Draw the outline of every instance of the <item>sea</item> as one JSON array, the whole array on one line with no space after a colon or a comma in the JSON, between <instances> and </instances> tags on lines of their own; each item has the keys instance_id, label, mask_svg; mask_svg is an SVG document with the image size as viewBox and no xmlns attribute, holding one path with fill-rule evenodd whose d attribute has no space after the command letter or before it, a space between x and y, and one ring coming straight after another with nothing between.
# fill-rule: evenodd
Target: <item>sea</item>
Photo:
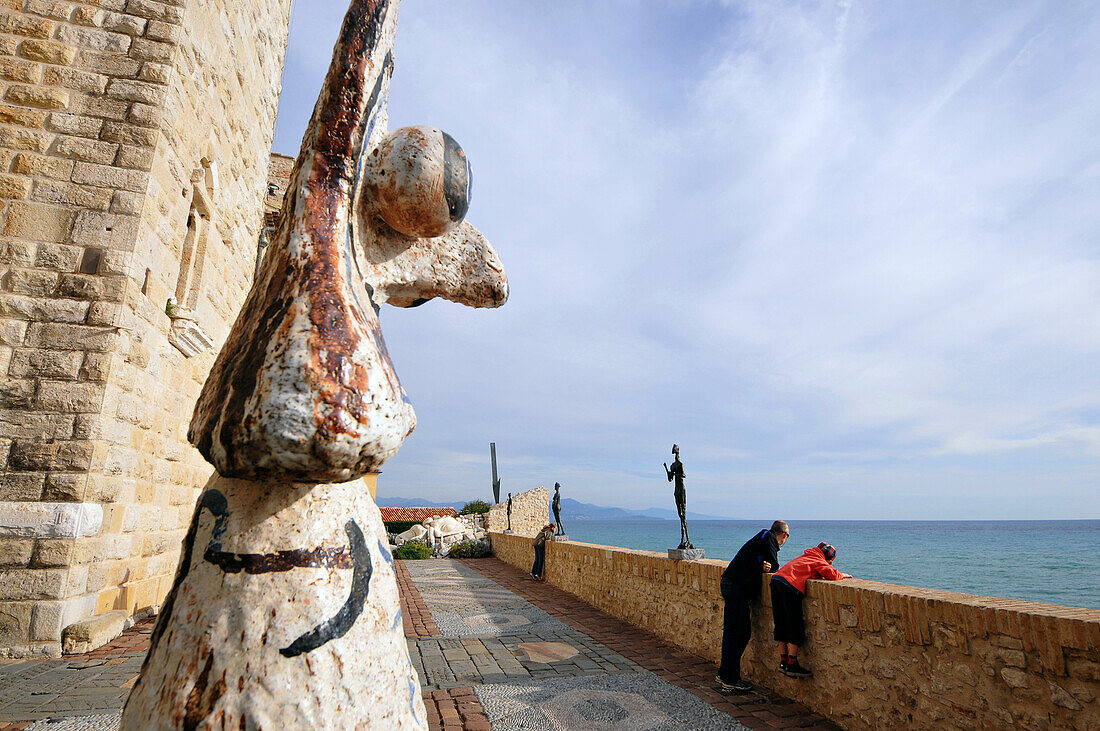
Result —
<instances>
[{"instance_id":1,"label":"sea","mask_svg":"<svg viewBox=\"0 0 1100 731\"><path fill-rule=\"evenodd\" d=\"M855 577L915 587L925 587L993 597L1010 598L1067 606L1100 609L1100 520L1073 521L788 521L792 533L779 555L781 563L793 559L805 549L826 540L838 550L834 566ZM574 520L561 516L570 540L662 552L680 544L679 521L653 520ZM770 521L712 520L689 520L688 527L692 544L706 551L706 557L729 561L744 542L763 529L770 527Z\"/></svg>"}]
</instances>

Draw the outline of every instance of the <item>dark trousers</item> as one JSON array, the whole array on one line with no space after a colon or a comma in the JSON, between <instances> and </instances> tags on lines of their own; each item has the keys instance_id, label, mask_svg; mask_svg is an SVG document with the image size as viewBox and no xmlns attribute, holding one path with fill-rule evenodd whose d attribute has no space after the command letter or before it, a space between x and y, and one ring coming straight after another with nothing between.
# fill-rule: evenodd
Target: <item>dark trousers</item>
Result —
<instances>
[{"instance_id":1,"label":"dark trousers","mask_svg":"<svg viewBox=\"0 0 1100 731\"><path fill-rule=\"evenodd\" d=\"M751 636L751 624L749 599L745 592L734 582L723 579L720 585L722 595L725 601L722 645L719 675L724 682L732 684L740 680L740 661Z\"/></svg>"},{"instance_id":2,"label":"dark trousers","mask_svg":"<svg viewBox=\"0 0 1100 731\"><path fill-rule=\"evenodd\" d=\"M773 578L770 583L772 602L774 626L774 638L776 642L782 642L795 645L800 648L805 644L805 628L803 612L803 595L787 583Z\"/></svg>"},{"instance_id":3,"label":"dark trousers","mask_svg":"<svg viewBox=\"0 0 1100 731\"><path fill-rule=\"evenodd\" d=\"M531 572L534 576L541 578L544 570L545 558L545 544L534 546L535 556L535 560Z\"/></svg>"}]
</instances>

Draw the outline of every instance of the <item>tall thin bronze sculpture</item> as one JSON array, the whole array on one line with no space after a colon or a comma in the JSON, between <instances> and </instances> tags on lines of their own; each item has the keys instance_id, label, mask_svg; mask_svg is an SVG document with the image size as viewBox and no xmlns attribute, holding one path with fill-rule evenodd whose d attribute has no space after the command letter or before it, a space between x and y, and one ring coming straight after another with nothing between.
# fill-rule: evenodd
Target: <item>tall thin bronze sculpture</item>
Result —
<instances>
[{"instance_id":1,"label":"tall thin bronze sculpture","mask_svg":"<svg viewBox=\"0 0 1100 731\"><path fill-rule=\"evenodd\" d=\"M555 492L552 501L552 509L554 517L554 521L557 527L555 535L561 536L566 534L561 520L561 512L560 483L555 483Z\"/></svg>"},{"instance_id":2,"label":"tall thin bronze sculpture","mask_svg":"<svg viewBox=\"0 0 1100 731\"><path fill-rule=\"evenodd\" d=\"M674 461L671 469L666 462L664 466L668 482L674 482L674 498L681 526L681 541L678 547L681 550L695 548L689 539L686 516L686 491L684 483L685 475L683 464L680 459L679 447L674 443L672 450Z\"/></svg>"}]
</instances>

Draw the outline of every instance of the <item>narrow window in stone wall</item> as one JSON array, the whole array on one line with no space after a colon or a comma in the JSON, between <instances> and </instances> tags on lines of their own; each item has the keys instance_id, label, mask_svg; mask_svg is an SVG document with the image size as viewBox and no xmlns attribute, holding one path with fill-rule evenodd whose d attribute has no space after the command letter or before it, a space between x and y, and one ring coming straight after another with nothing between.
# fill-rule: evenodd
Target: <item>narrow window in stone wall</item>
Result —
<instances>
[{"instance_id":1,"label":"narrow window in stone wall","mask_svg":"<svg viewBox=\"0 0 1100 731\"><path fill-rule=\"evenodd\" d=\"M270 242L270 237L274 232L274 227L268 226L264 226L259 235L257 245L257 251L253 276L253 282L257 279L260 270L260 266L265 252Z\"/></svg>"},{"instance_id":2,"label":"narrow window in stone wall","mask_svg":"<svg viewBox=\"0 0 1100 731\"><path fill-rule=\"evenodd\" d=\"M190 357L209 349L214 344L197 321L196 314L200 302L210 237L217 234L212 221L213 208L210 195L217 187L216 167L204 158L201 166L197 168L192 176L192 194L180 264L179 275L173 297L166 308L173 321L169 341L186 356Z\"/></svg>"},{"instance_id":3,"label":"narrow window in stone wall","mask_svg":"<svg viewBox=\"0 0 1100 731\"><path fill-rule=\"evenodd\" d=\"M174 294L177 307L192 311L197 307L200 293L211 225L209 200L203 182L197 182L192 195L192 203L187 220L187 229L180 264L179 276Z\"/></svg>"}]
</instances>

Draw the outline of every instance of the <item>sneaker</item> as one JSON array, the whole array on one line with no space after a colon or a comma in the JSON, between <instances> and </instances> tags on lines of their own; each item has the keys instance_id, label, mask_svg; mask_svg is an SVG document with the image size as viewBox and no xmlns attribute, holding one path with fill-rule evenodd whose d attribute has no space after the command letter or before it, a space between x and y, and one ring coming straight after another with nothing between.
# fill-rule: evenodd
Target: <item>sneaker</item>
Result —
<instances>
[{"instance_id":1,"label":"sneaker","mask_svg":"<svg viewBox=\"0 0 1100 731\"><path fill-rule=\"evenodd\" d=\"M786 674L788 668L788 664L785 660L781 660L779 667L779 668L782 673Z\"/></svg>"},{"instance_id":2,"label":"sneaker","mask_svg":"<svg viewBox=\"0 0 1100 731\"><path fill-rule=\"evenodd\" d=\"M803 667L796 661L792 663L788 663L785 669L783 669L783 673L791 677L807 678L812 676L812 672L807 668Z\"/></svg>"},{"instance_id":3,"label":"sneaker","mask_svg":"<svg viewBox=\"0 0 1100 731\"><path fill-rule=\"evenodd\" d=\"M745 692L752 689L752 685L747 681L740 679L732 683L723 680L720 675L716 675L715 680L721 689L722 690L728 692Z\"/></svg>"}]
</instances>

